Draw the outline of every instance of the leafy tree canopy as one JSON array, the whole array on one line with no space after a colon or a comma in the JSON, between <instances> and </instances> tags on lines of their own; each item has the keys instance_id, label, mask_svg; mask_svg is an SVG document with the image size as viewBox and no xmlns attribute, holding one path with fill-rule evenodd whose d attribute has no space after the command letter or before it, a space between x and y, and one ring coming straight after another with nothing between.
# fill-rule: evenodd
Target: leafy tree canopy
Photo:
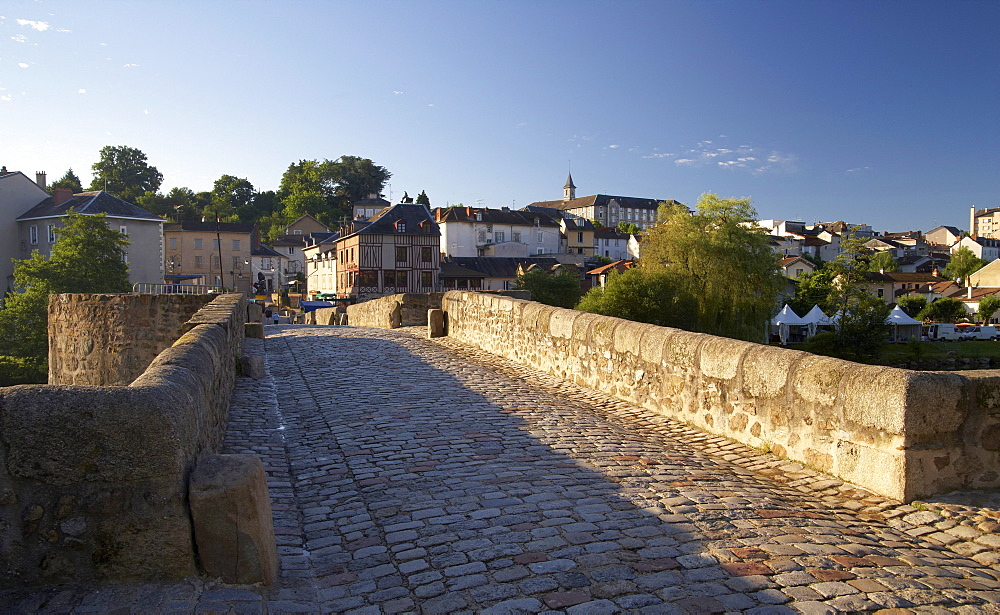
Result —
<instances>
[{"instance_id":1,"label":"leafy tree canopy","mask_svg":"<svg viewBox=\"0 0 1000 615\"><path fill-rule=\"evenodd\" d=\"M553 273L541 268L537 268L517 275L517 288L530 291L532 300L549 305L567 308L573 308L580 300L581 293L579 273L569 268L560 268L559 272Z\"/></svg>"},{"instance_id":2,"label":"leafy tree canopy","mask_svg":"<svg viewBox=\"0 0 1000 615\"><path fill-rule=\"evenodd\" d=\"M897 298L897 304L905 313L911 317L916 318L919 313L927 306L927 298L922 295L905 295Z\"/></svg>"},{"instance_id":3,"label":"leafy tree canopy","mask_svg":"<svg viewBox=\"0 0 1000 615\"><path fill-rule=\"evenodd\" d=\"M594 287L584 295L577 306L578 310L662 326L692 329L696 326L697 300L685 290L685 285L668 271L634 267L621 273L613 270L603 287Z\"/></svg>"},{"instance_id":4,"label":"leafy tree canopy","mask_svg":"<svg viewBox=\"0 0 1000 615\"><path fill-rule=\"evenodd\" d=\"M875 273L882 272L899 272L900 268L898 263L889 251L880 251L871 255L868 260L868 270Z\"/></svg>"},{"instance_id":5,"label":"leafy tree canopy","mask_svg":"<svg viewBox=\"0 0 1000 615\"><path fill-rule=\"evenodd\" d=\"M772 315L778 294L785 283L770 247L767 232L756 224L756 213L749 199L721 198L713 194L703 194L697 205L697 210L692 216L685 205L672 202L661 203L658 213L659 224L647 231L643 243L641 267L670 272L687 294L698 299L694 330L717 335L760 341L766 320Z\"/></svg>"},{"instance_id":6,"label":"leafy tree canopy","mask_svg":"<svg viewBox=\"0 0 1000 615\"><path fill-rule=\"evenodd\" d=\"M73 171L70 167L65 174L59 179L49 185L49 193L53 192L55 188L68 188L75 194L83 191L81 181L77 175Z\"/></svg>"},{"instance_id":7,"label":"leafy tree canopy","mask_svg":"<svg viewBox=\"0 0 1000 615\"><path fill-rule=\"evenodd\" d=\"M957 299L946 297L942 297L930 303L918 314L917 318L924 321L943 322L954 322L968 314L963 303Z\"/></svg>"},{"instance_id":8,"label":"leafy tree canopy","mask_svg":"<svg viewBox=\"0 0 1000 615\"><path fill-rule=\"evenodd\" d=\"M877 358L888 332L888 327L885 322L890 310L888 305L881 299L870 294L865 286L868 269L868 249L864 247L865 240L858 236L852 228L850 233L844 233L841 244L841 252L835 260L826 265L833 278L827 303L830 309L837 314L839 319L835 342L839 355L858 361L865 361Z\"/></svg>"},{"instance_id":9,"label":"leafy tree canopy","mask_svg":"<svg viewBox=\"0 0 1000 615\"><path fill-rule=\"evenodd\" d=\"M641 233L641 229L637 225L633 223L629 223L622 221L617 224L618 230L624 233L635 235Z\"/></svg>"},{"instance_id":10,"label":"leafy tree canopy","mask_svg":"<svg viewBox=\"0 0 1000 615\"><path fill-rule=\"evenodd\" d=\"M945 274L959 282L967 285L967 278L973 273L985 266L987 262L975 256L971 249L964 245L952 254L949 262L944 271Z\"/></svg>"},{"instance_id":11,"label":"leafy tree canopy","mask_svg":"<svg viewBox=\"0 0 1000 615\"><path fill-rule=\"evenodd\" d=\"M1000 308L1000 296L994 294L984 297L980 300L978 310L980 319L982 320L983 324L988 324L990 319Z\"/></svg>"},{"instance_id":12,"label":"leafy tree canopy","mask_svg":"<svg viewBox=\"0 0 1000 615\"><path fill-rule=\"evenodd\" d=\"M202 214L207 218L217 218L221 220L236 220L247 223L255 222L260 216L253 204L256 193L253 185L246 179L238 178L228 174L222 176L214 182L212 193L211 204Z\"/></svg>"},{"instance_id":13,"label":"leafy tree canopy","mask_svg":"<svg viewBox=\"0 0 1000 615\"><path fill-rule=\"evenodd\" d=\"M148 165L146 155L138 149L126 146L106 146L100 150L100 160L92 165L94 174L90 190L104 190L128 202L136 203L138 198L148 192L156 192L162 183L163 176L155 167Z\"/></svg>"},{"instance_id":14,"label":"leafy tree canopy","mask_svg":"<svg viewBox=\"0 0 1000 615\"><path fill-rule=\"evenodd\" d=\"M416 199L416 204L422 204L430 207L431 204L429 198L423 189Z\"/></svg>"}]
</instances>

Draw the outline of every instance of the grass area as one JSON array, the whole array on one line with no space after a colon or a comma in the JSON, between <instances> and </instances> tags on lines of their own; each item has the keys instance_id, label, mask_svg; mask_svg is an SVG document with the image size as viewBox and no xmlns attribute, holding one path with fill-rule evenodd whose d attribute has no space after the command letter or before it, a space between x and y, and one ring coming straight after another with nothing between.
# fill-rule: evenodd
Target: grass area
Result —
<instances>
[{"instance_id":1,"label":"grass area","mask_svg":"<svg viewBox=\"0 0 1000 615\"><path fill-rule=\"evenodd\" d=\"M990 357L991 358L1000 358L1000 342L994 341L935 341L931 342L916 342L893 344L886 344L883 348L880 355L880 363L887 364L895 364L915 360L935 360Z\"/></svg>"}]
</instances>

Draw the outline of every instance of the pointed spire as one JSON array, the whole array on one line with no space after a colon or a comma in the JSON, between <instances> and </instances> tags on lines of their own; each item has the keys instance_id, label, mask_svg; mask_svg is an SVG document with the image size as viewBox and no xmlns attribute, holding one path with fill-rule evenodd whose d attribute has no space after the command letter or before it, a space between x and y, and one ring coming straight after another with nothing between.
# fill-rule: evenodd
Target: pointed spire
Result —
<instances>
[{"instance_id":1,"label":"pointed spire","mask_svg":"<svg viewBox=\"0 0 1000 615\"><path fill-rule=\"evenodd\" d=\"M576 187L573 183L571 173L569 173L566 183L564 187L564 201L568 201L576 198Z\"/></svg>"}]
</instances>

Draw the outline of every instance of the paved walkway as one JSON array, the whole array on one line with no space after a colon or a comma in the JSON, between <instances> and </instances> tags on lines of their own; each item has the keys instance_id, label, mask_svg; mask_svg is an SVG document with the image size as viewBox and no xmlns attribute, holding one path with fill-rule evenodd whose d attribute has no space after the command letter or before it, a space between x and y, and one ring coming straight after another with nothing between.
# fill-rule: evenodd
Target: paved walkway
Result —
<instances>
[{"instance_id":1,"label":"paved walkway","mask_svg":"<svg viewBox=\"0 0 1000 615\"><path fill-rule=\"evenodd\" d=\"M28 594L0 593L13 612L132 612L579 613L812 613L891 610L887 612L1000 612L1000 573L991 530L997 511L942 504L939 512L900 506L770 456L647 413L616 400L448 342L421 339L410 332L340 327L268 326L266 379L239 381L226 451L258 453L267 466L281 560L281 580L275 588L233 587L196 579L185 583L102 589L60 588Z\"/></svg>"}]
</instances>

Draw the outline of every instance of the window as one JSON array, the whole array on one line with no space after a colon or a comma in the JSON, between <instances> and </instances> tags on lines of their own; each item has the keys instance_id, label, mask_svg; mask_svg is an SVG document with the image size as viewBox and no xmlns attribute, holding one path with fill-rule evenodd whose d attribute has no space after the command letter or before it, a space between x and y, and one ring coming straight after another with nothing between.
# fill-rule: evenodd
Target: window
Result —
<instances>
[{"instance_id":1,"label":"window","mask_svg":"<svg viewBox=\"0 0 1000 615\"><path fill-rule=\"evenodd\" d=\"M293 235L302 235L302 230L298 229L294 229L296 230L293 230Z\"/></svg>"},{"instance_id":2,"label":"window","mask_svg":"<svg viewBox=\"0 0 1000 615\"><path fill-rule=\"evenodd\" d=\"M241 261L240 257L236 256L232 256L232 267L235 269L240 267Z\"/></svg>"},{"instance_id":3,"label":"window","mask_svg":"<svg viewBox=\"0 0 1000 615\"><path fill-rule=\"evenodd\" d=\"M194 241L194 248L195 250L199 250L203 249L203 239L199 238L195 238Z\"/></svg>"},{"instance_id":4,"label":"window","mask_svg":"<svg viewBox=\"0 0 1000 615\"><path fill-rule=\"evenodd\" d=\"M519 232L512 232L512 241L516 243L520 243L521 241L521 233Z\"/></svg>"},{"instance_id":5,"label":"window","mask_svg":"<svg viewBox=\"0 0 1000 615\"><path fill-rule=\"evenodd\" d=\"M238 239L233 239L232 242L232 250L235 251L239 251L240 249L240 240Z\"/></svg>"},{"instance_id":6,"label":"window","mask_svg":"<svg viewBox=\"0 0 1000 615\"><path fill-rule=\"evenodd\" d=\"M544 254L544 249L539 247L538 249L537 247L537 254Z\"/></svg>"},{"instance_id":7,"label":"window","mask_svg":"<svg viewBox=\"0 0 1000 615\"><path fill-rule=\"evenodd\" d=\"M212 242L213 250L218 251L221 249L220 246L220 239L217 238L212 240Z\"/></svg>"},{"instance_id":8,"label":"window","mask_svg":"<svg viewBox=\"0 0 1000 615\"><path fill-rule=\"evenodd\" d=\"M879 298L883 298L884 296L884 289L883 289L879 288L881 289L877 289L877 295Z\"/></svg>"},{"instance_id":9,"label":"window","mask_svg":"<svg viewBox=\"0 0 1000 615\"><path fill-rule=\"evenodd\" d=\"M295 250L294 246L290 246L292 247L288 247L287 250L289 255L294 255L294 250Z\"/></svg>"},{"instance_id":10,"label":"window","mask_svg":"<svg viewBox=\"0 0 1000 615\"><path fill-rule=\"evenodd\" d=\"M221 266L218 255L213 254L211 257L211 270L220 269L221 271Z\"/></svg>"},{"instance_id":11,"label":"window","mask_svg":"<svg viewBox=\"0 0 1000 615\"><path fill-rule=\"evenodd\" d=\"M29 243L32 245L38 245L38 227L33 225L29 227Z\"/></svg>"},{"instance_id":12,"label":"window","mask_svg":"<svg viewBox=\"0 0 1000 615\"><path fill-rule=\"evenodd\" d=\"M543 234L542 232L538 232L537 235L537 243L543 243Z\"/></svg>"},{"instance_id":13,"label":"window","mask_svg":"<svg viewBox=\"0 0 1000 615\"><path fill-rule=\"evenodd\" d=\"M432 272L428 271L422 271L421 274L421 286L426 288L433 286L433 277Z\"/></svg>"},{"instance_id":14,"label":"window","mask_svg":"<svg viewBox=\"0 0 1000 615\"><path fill-rule=\"evenodd\" d=\"M503 232L495 232L494 235L494 239L496 243L501 243L504 241L505 233Z\"/></svg>"},{"instance_id":15,"label":"window","mask_svg":"<svg viewBox=\"0 0 1000 615\"><path fill-rule=\"evenodd\" d=\"M478 243L486 243L486 232L485 230L482 230L478 231Z\"/></svg>"},{"instance_id":16,"label":"window","mask_svg":"<svg viewBox=\"0 0 1000 615\"><path fill-rule=\"evenodd\" d=\"M407 250L405 246L397 246L395 250L395 259L397 263L407 263Z\"/></svg>"},{"instance_id":17,"label":"window","mask_svg":"<svg viewBox=\"0 0 1000 615\"><path fill-rule=\"evenodd\" d=\"M583 243L583 232L578 232L577 235L577 243Z\"/></svg>"},{"instance_id":18,"label":"window","mask_svg":"<svg viewBox=\"0 0 1000 615\"><path fill-rule=\"evenodd\" d=\"M432 263L432 249L429 247L421 247L421 261L424 263Z\"/></svg>"},{"instance_id":19,"label":"window","mask_svg":"<svg viewBox=\"0 0 1000 615\"><path fill-rule=\"evenodd\" d=\"M55 229L55 225L48 225L47 229L48 233L48 243L55 243L56 239Z\"/></svg>"},{"instance_id":20,"label":"window","mask_svg":"<svg viewBox=\"0 0 1000 615\"><path fill-rule=\"evenodd\" d=\"M174 250L178 249L177 248L177 241L176 237L172 237L170 238L169 239L169 249Z\"/></svg>"},{"instance_id":21,"label":"window","mask_svg":"<svg viewBox=\"0 0 1000 615\"><path fill-rule=\"evenodd\" d=\"M406 222L401 220L397 222L397 232L400 233L405 233L406 231Z\"/></svg>"},{"instance_id":22,"label":"window","mask_svg":"<svg viewBox=\"0 0 1000 615\"><path fill-rule=\"evenodd\" d=\"M120 226L119 227L119 232L123 235L128 236L127 227L128 226L122 225Z\"/></svg>"},{"instance_id":23,"label":"window","mask_svg":"<svg viewBox=\"0 0 1000 615\"><path fill-rule=\"evenodd\" d=\"M200 269L204 268L203 256L201 255L197 255L193 258L195 258L195 268Z\"/></svg>"}]
</instances>

